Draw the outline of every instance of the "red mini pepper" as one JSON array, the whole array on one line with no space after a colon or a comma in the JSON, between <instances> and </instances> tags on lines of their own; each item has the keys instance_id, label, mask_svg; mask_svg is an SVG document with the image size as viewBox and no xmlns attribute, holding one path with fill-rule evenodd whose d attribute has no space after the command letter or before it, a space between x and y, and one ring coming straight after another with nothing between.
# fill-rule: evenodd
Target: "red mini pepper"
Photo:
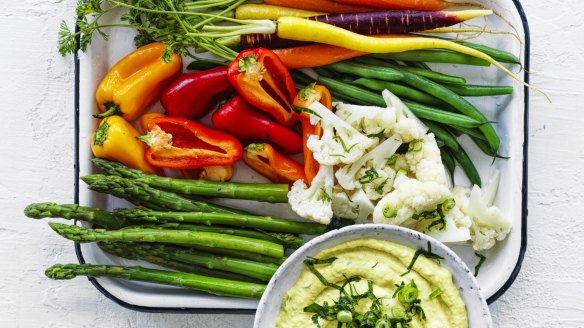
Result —
<instances>
[{"instance_id":1,"label":"red mini pepper","mask_svg":"<svg viewBox=\"0 0 584 328\"><path fill-rule=\"evenodd\" d=\"M227 66L221 66L205 71L184 74L169 85L163 92L160 101L169 116L191 119L197 119L203 116L215 106L215 101L222 94L233 89L227 77Z\"/></svg>"},{"instance_id":2,"label":"red mini pepper","mask_svg":"<svg viewBox=\"0 0 584 328\"><path fill-rule=\"evenodd\" d=\"M219 131L211 129L200 124L183 118L169 117L158 117L150 120L148 124L148 134L138 138L148 144L149 148L146 152L146 160L152 165L158 167L186 169L214 166L232 165L242 157L242 146L234 137Z\"/></svg>"},{"instance_id":3,"label":"red mini pepper","mask_svg":"<svg viewBox=\"0 0 584 328\"><path fill-rule=\"evenodd\" d=\"M283 183L292 184L298 180L302 180L306 181L306 179L302 165L276 151L271 145L264 143L254 143L256 144L251 144L246 147L243 154L243 161L251 168L275 183Z\"/></svg>"},{"instance_id":4,"label":"red mini pepper","mask_svg":"<svg viewBox=\"0 0 584 328\"><path fill-rule=\"evenodd\" d=\"M243 50L232 63L228 65L228 78L230 82L242 97L255 107L263 111L273 118L279 123L286 126L290 126L294 125L297 119L297 115L292 109L291 105L296 93L293 81L285 65L273 51L263 48Z\"/></svg>"},{"instance_id":5,"label":"red mini pepper","mask_svg":"<svg viewBox=\"0 0 584 328\"><path fill-rule=\"evenodd\" d=\"M257 110L240 96L236 95L212 115L212 122L215 128L221 131L231 134L239 139L255 141L265 141L270 143L278 148L283 152L289 154L300 153L303 149L303 143L301 137L295 132L273 121Z\"/></svg>"},{"instance_id":6,"label":"red mini pepper","mask_svg":"<svg viewBox=\"0 0 584 328\"><path fill-rule=\"evenodd\" d=\"M302 127L302 133L304 149L304 167L308 185L312 182L313 178L317 175L319 168L319 163L314 159L312 151L306 146L308 138L312 135L316 135L320 137L322 134L322 130L320 122L319 122L314 125L311 124L310 115L305 112L301 112L299 115L300 122ZM326 87L312 83L300 91L294 100L294 104L305 108L311 105L313 102L318 101L330 110L332 110L332 98L330 92Z\"/></svg>"}]
</instances>

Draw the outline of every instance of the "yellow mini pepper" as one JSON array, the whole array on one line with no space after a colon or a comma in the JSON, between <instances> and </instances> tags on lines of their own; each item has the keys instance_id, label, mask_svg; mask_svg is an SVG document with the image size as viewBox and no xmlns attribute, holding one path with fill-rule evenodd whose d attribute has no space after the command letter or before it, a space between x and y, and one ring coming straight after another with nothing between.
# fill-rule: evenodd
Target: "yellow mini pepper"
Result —
<instances>
[{"instance_id":1,"label":"yellow mini pepper","mask_svg":"<svg viewBox=\"0 0 584 328\"><path fill-rule=\"evenodd\" d=\"M122 115L126 120L131 121L138 117L148 106L158 99L165 87L182 73L182 60L180 54L172 53L166 62L162 59L166 45L156 42L141 47L128 55L115 64L106 75L97 88L96 95L97 104L101 113L95 117L105 117L113 115Z\"/></svg>"},{"instance_id":2,"label":"yellow mini pepper","mask_svg":"<svg viewBox=\"0 0 584 328\"><path fill-rule=\"evenodd\" d=\"M146 145L136 138L140 135L136 129L122 117L118 116L110 116L102 120L96 131L91 134L91 148L95 157L120 162L131 168L138 169L146 173L155 174L157 173L156 169L149 165L145 158Z\"/></svg>"}]
</instances>

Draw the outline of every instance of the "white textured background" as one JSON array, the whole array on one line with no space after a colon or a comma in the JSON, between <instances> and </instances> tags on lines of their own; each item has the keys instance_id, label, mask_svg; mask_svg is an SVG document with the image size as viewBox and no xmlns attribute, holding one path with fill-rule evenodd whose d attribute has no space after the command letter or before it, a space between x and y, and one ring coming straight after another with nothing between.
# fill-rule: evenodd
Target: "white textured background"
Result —
<instances>
[{"instance_id":1,"label":"white textured background","mask_svg":"<svg viewBox=\"0 0 584 328\"><path fill-rule=\"evenodd\" d=\"M64 283L44 279L43 269L53 263L76 262L71 243L50 232L47 225L24 218L21 212L27 203L41 201L71 202L73 198L73 100L74 77L72 57L59 57L56 47L57 28L62 19L72 20L75 1L1 0L0 11L0 327L141 327L251 327L253 316L153 314L138 313L121 308L98 293L84 277ZM522 271L512 288L491 307L496 327L584 327L584 165L584 18L584 1L523 0L532 31L532 83L549 92L553 100L552 106L540 96L532 93L531 104L529 167L529 245Z\"/></svg>"}]
</instances>

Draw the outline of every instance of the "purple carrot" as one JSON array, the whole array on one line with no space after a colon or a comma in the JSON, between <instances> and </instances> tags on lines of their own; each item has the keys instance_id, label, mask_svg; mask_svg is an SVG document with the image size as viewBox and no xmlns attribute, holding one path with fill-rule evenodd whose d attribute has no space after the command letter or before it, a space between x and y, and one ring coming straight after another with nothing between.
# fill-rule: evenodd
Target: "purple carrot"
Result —
<instances>
[{"instance_id":1,"label":"purple carrot","mask_svg":"<svg viewBox=\"0 0 584 328\"><path fill-rule=\"evenodd\" d=\"M307 17L307 19L325 23L340 27L359 34L367 35L390 34L401 34L424 31L438 28L451 26L473 18L492 14L491 10L436 11L390 10L385 11L361 13L335 14ZM242 35L240 40L241 46L245 49L261 47L269 48L273 49L297 46L303 44L302 42L289 40L280 38L275 34L259 34L250 34Z\"/></svg>"}]
</instances>

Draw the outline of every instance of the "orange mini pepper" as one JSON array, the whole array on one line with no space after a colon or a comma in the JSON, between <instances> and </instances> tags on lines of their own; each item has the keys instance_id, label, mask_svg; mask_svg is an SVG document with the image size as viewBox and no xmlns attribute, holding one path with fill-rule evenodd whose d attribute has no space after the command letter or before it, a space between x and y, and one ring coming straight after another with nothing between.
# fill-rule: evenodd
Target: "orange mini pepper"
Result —
<instances>
[{"instance_id":1,"label":"orange mini pepper","mask_svg":"<svg viewBox=\"0 0 584 328\"><path fill-rule=\"evenodd\" d=\"M307 146L307 140L312 135L316 135L320 137L322 134L322 130L320 122L313 126L310 121L310 115L305 112L300 112L299 117L302 129L304 163L304 169L308 185L312 182L313 178L317 175L319 168L319 163L314 159L313 154ZM294 100L294 105L306 108L316 101L318 101L330 110L332 110L332 98L330 92L326 87L313 83L300 90L300 91Z\"/></svg>"},{"instance_id":2,"label":"orange mini pepper","mask_svg":"<svg viewBox=\"0 0 584 328\"><path fill-rule=\"evenodd\" d=\"M166 46L158 41L141 47L128 55L115 64L106 75L99 85L96 92L96 100L101 114L95 115L97 117L105 117L113 115L120 115L130 122L135 119L149 106L159 98L165 87L182 73L182 60L180 54L172 53L168 58L166 63L163 57Z\"/></svg>"},{"instance_id":3,"label":"orange mini pepper","mask_svg":"<svg viewBox=\"0 0 584 328\"><path fill-rule=\"evenodd\" d=\"M140 170L146 173L152 174L156 174L158 171L147 163L145 157L146 147L144 143L136 139L140 135L133 126L120 116L112 116L103 119L96 131L91 134L91 148L95 157L120 162L131 168Z\"/></svg>"},{"instance_id":4,"label":"orange mini pepper","mask_svg":"<svg viewBox=\"0 0 584 328\"><path fill-rule=\"evenodd\" d=\"M248 145L244 150L242 160L251 168L275 183L282 183L293 184L295 181L300 180L306 181L306 179L302 165L278 152L270 145L266 143L256 143Z\"/></svg>"},{"instance_id":5,"label":"orange mini pepper","mask_svg":"<svg viewBox=\"0 0 584 328\"><path fill-rule=\"evenodd\" d=\"M155 167L185 169L192 169L213 166L228 166L233 164L242 157L242 146L233 136L211 129L196 122L181 118L173 117L159 117L148 120L148 134L138 138L149 145L145 155L147 162Z\"/></svg>"}]
</instances>

